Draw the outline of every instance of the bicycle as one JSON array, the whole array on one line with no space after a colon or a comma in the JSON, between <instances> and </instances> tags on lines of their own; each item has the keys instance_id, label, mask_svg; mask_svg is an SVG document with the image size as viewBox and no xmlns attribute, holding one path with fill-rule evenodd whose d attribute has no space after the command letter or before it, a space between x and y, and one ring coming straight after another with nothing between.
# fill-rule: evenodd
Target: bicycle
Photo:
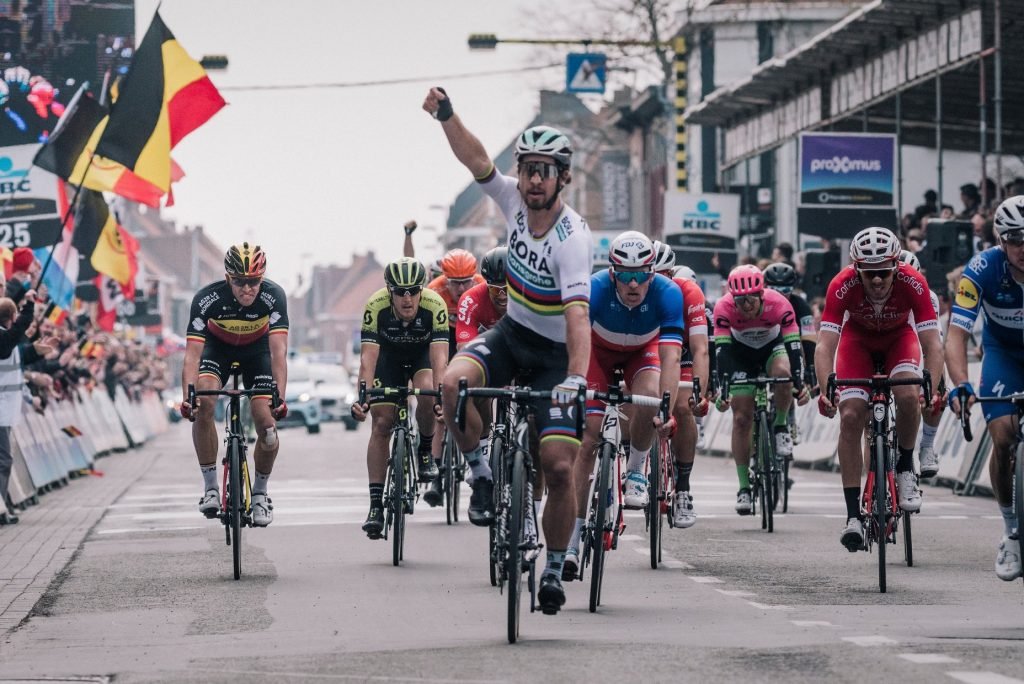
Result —
<instances>
[{"instance_id":1,"label":"bicycle","mask_svg":"<svg viewBox=\"0 0 1024 684\"><path fill-rule=\"evenodd\" d=\"M233 363L230 368L232 388L216 390L196 390L193 384L187 386L187 400L194 414L197 407L197 399L204 396L215 397L227 396L228 400L225 430L226 451L222 460L223 470L220 508L215 516L225 525L226 545L232 547L234 580L239 580L241 576L241 540L242 526L252 526L251 507L251 482L247 460L247 444L242 422L242 397L250 398L257 395L266 394L266 388L254 389L240 389L239 384L241 369L238 363ZM271 405L275 409L280 405L280 399L276 382L271 385Z\"/></svg>"},{"instance_id":2,"label":"bicycle","mask_svg":"<svg viewBox=\"0 0 1024 684\"><path fill-rule=\"evenodd\" d=\"M870 391L871 418L869 435L871 463L867 475L861 503L861 514L864 519L865 537L865 550L870 552L873 544L878 546L878 573L880 593L886 593L886 544L895 544L900 522L903 522L905 559L908 568L913 566L911 513L900 508L896 488L894 470L896 451L895 422L893 418L892 387L915 385L923 387L926 407L930 406L931 392L931 380L929 371L925 370L922 378L893 379L878 372L870 378L837 379L834 373L830 374L827 385L828 397L834 400L837 386L865 387Z\"/></svg>"},{"instance_id":3,"label":"bicycle","mask_svg":"<svg viewBox=\"0 0 1024 684\"><path fill-rule=\"evenodd\" d=\"M538 529L533 495L534 467L529 448L530 430L528 418L534 407L526 402L551 399L551 391L538 391L515 387L503 389L482 387L470 388L463 377L459 382L455 415L456 422L462 430L465 425L465 404L470 397L497 399L491 439L491 454L495 512L489 557L495 582L503 594L507 588L507 637L510 644L518 640L520 628L520 611L524 565L527 576L527 588L530 594L530 613L536 610L536 581L535 560L542 545L526 537L525 530L528 516L534 521L534 530ZM577 413L577 437L581 436L586 392L581 388L574 405Z\"/></svg>"},{"instance_id":4,"label":"bicycle","mask_svg":"<svg viewBox=\"0 0 1024 684\"><path fill-rule=\"evenodd\" d=\"M441 473L442 481L442 491L445 505L447 525L452 525L458 521L461 490L462 482L465 475L465 462L463 454L458 448L450 432L445 430Z\"/></svg>"},{"instance_id":5,"label":"bicycle","mask_svg":"<svg viewBox=\"0 0 1024 684\"><path fill-rule=\"evenodd\" d=\"M1017 413L1018 424L1017 443L1013 452L1014 468L1013 491L1013 506L1018 525L1016 532L1009 538L1017 540L1019 545L1021 537L1020 521L1024 521L1024 393L1015 393L1004 397L994 396L983 397L979 395L975 397L976 402L985 403L1012 403ZM960 418L961 426L965 438L968 442L973 441L973 436L967 406L968 395L961 386L956 389L962 407Z\"/></svg>"},{"instance_id":6,"label":"bicycle","mask_svg":"<svg viewBox=\"0 0 1024 684\"><path fill-rule=\"evenodd\" d=\"M367 389L365 381L360 381L358 401L364 405L368 398L379 397L393 400L397 406L397 416L391 432L385 487L382 500L385 513L385 523L381 537L392 540L392 563L398 567L404 558L405 516L413 514L418 495L414 442L408 400L409 396L429 396L440 402L440 390L428 390L405 387L384 387Z\"/></svg>"},{"instance_id":7,"label":"bicycle","mask_svg":"<svg viewBox=\"0 0 1024 684\"><path fill-rule=\"evenodd\" d=\"M751 508L760 508L762 529L772 533L774 529L774 515L779 497L786 489L785 472L785 465L781 463L775 449L772 427L774 423L774 404L768 400L768 393L774 385L792 383L792 378L758 376L758 377L732 381L725 379L722 384L722 397L729 397L730 386L753 386L755 390L755 413L752 438L753 450L750 464L751 476Z\"/></svg>"},{"instance_id":8,"label":"bicycle","mask_svg":"<svg viewBox=\"0 0 1024 684\"><path fill-rule=\"evenodd\" d=\"M602 438L595 447L597 454L588 497L590 503L580 538L580 563L578 578L582 579L587 565L591 567L589 611L595 613L600 601L602 588L605 552L617 548L618 536L624 529L621 480L621 460L625 456L621 440L620 425L622 417L621 405L631 403L639 406L658 407L663 421L668 419L670 397L668 393L661 399L649 396L624 394L620 384L622 372L618 367L614 374L615 380L606 393L590 390L586 391L586 398L606 402L601 431ZM613 463L616 477L612 478ZM652 494L656 506L660 504ZM655 443L651 458L657 447Z\"/></svg>"}]
</instances>

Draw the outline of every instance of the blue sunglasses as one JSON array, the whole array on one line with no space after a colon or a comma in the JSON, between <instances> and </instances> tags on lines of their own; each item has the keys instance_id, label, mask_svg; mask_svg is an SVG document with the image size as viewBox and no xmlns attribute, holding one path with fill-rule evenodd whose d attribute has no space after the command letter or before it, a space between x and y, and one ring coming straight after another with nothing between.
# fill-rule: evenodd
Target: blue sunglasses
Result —
<instances>
[{"instance_id":1,"label":"blue sunglasses","mask_svg":"<svg viewBox=\"0 0 1024 684\"><path fill-rule=\"evenodd\" d=\"M653 273L650 271L614 271L615 278L619 282L625 284L633 283L642 284L646 282L652 277Z\"/></svg>"}]
</instances>

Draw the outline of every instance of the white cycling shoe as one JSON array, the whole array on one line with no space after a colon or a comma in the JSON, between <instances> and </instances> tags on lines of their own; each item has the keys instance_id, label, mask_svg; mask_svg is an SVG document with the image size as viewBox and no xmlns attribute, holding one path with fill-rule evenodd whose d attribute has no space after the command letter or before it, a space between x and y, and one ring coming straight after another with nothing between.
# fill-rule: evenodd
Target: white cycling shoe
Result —
<instances>
[{"instance_id":1,"label":"white cycling shoe","mask_svg":"<svg viewBox=\"0 0 1024 684\"><path fill-rule=\"evenodd\" d=\"M997 557L995 563L995 571L998 577L1005 581L1012 581L1022 576L1022 567L1019 541L1005 536L1003 536L998 547Z\"/></svg>"},{"instance_id":2,"label":"white cycling shoe","mask_svg":"<svg viewBox=\"0 0 1024 684\"><path fill-rule=\"evenodd\" d=\"M864 549L864 532L863 523L857 518L848 518L847 523L841 534L841 544L851 552L855 552Z\"/></svg>"},{"instance_id":3,"label":"white cycling shoe","mask_svg":"<svg viewBox=\"0 0 1024 684\"><path fill-rule=\"evenodd\" d=\"M199 512L208 518L215 518L218 514L220 510L220 497L218 489L209 489L203 495L199 503Z\"/></svg>"},{"instance_id":4,"label":"white cycling shoe","mask_svg":"<svg viewBox=\"0 0 1024 684\"><path fill-rule=\"evenodd\" d=\"M648 485L647 479L641 472L629 471L625 480L623 504L626 509L643 509L649 504Z\"/></svg>"},{"instance_id":5,"label":"white cycling shoe","mask_svg":"<svg viewBox=\"0 0 1024 684\"><path fill-rule=\"evenodd\" d=\"M927 447L920 450L919 454L921 478L931 478L937 476L939 469L939 458L933 447Z\"/></svg>"},{"instance_id":6,"label":"white cycling shoe","mask_svg":"<svg viewBox=\"0 0 1024 684\"><path fill-rule=\"evenodd\" d=\"M898 501L900 508L904 511L913 513L920 511L922 504L922 494L917 485L917 479L915 475L912 471L905 471L907 472L897 473L895 477L898 495Z\"/></svg>"},{"instance_id":7,"label":"white cycling shoe","mask_svg":"<svg viewBox=\"0 0 1024 684\"><path fill-rule=\"evenodd\" d=\"M256 527L265 527L272 523L273 519L273 506L270 498L265 494L253 494L251 498L251 506L250 506L252 521L252 525Z\"/></svg>"},{"instance_id":8,"label":"white cycling shoe","mask_svg":"<svg viewBox=\"0 0 1024 684\"><path fill-rule=\"evenodd\" d=\"M753 511L753 505L750 489L741 489L737 495L737 501L735 507L736 512L740 515L750 515Z\"/></svg>"},{"instance_id":9,"label":"white cycling shoe","mask_svg":"<svg viewBox=\"0 0 1024 684\"><path fill-rule=\"evenodd\" d=\"M776 455L785 459L791 458L793 454L793 440L788 428L787 431L776 433L775 436Z\"/></svg>"},{"instance_id":10,"label":"white cycling shoe","mask_svg":"<svg viewBox=\"0 0 1024 684\"><path fill-rule=\"evenodd\" d=\"M685 529L692 526L696 523L697 517L694 511L692 495L687 491L676 492L673 509L673 527Z\"/></svg>"}]
</instances>

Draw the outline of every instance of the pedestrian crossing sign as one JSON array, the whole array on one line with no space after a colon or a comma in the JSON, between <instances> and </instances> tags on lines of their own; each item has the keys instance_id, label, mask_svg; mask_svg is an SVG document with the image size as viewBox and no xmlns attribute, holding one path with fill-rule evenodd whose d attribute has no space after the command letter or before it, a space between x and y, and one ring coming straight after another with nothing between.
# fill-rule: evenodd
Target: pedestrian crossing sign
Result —
<instances>
[{"instance_id":1,"label":"pedestrian crossing sign","mask_svg":"<svg viewBox=\"0 0 1024 684\"><path fill-rule=\"evenodd\" d=\"M606 55L602 53L567 53L567 64L566 91L572 93L596 93L601 94L605 93L606 73Z\"/></svg>"}]
</instances>

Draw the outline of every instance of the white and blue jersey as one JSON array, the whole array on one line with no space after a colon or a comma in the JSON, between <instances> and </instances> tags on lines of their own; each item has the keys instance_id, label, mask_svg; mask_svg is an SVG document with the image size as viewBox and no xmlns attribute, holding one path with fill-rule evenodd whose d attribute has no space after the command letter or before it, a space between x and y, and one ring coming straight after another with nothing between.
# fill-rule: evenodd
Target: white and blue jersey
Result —
<instances>
[{"instance_id":1,"label":"white and blue jersey","mask_svg":"<svg viewBox=\"0 0 1024 684\"><path fill-rule=\"evenodd\" d=\"M1024 390L1024 324L1024 285L1014 279L1004 251L997 245L974 256L964 269L951 312L950 324L971 333L979 313L984 312L984 327L982 336L983 358L979 394L986 396L1003 396ZM986 420L1016 413L1012 404L986 403L983 410Z\"/></svg>"},{"instance_id":2,"label":"white and blue jersey","mask_svg":"<svg viewBox=\"0 0 1024 684\"><path fill-rule=\"evenodd\" d=\"M627 307L618 297L614 280L609 270L604 270L592 276L590 287L590 315L592 326L592 341L599 346L614 351L630 352L642 349L654 342L682 347L683 319L683 304L682 293L678 286L665 276L655 274L651 281L648 292L641 304L632 308Z\"/></svg>"}]
</instances>

